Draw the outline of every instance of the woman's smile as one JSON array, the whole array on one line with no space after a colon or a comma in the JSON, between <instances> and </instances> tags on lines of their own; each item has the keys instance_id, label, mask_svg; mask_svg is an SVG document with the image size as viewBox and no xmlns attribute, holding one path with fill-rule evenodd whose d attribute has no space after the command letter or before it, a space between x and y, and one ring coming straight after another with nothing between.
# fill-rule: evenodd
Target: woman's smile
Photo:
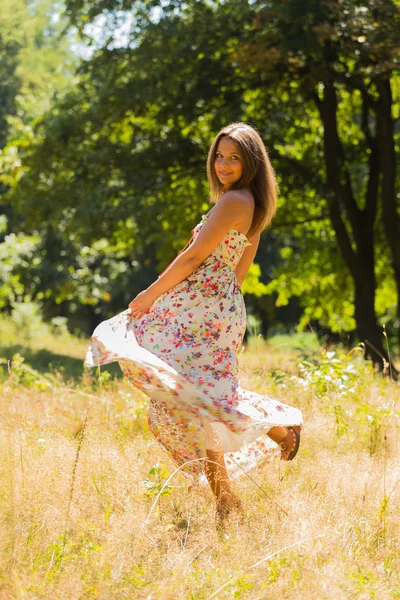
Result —
<instances>
[{"instance_id":1,"label":"woman's smile","mask_svg":"<svg viewBox=\"0 0 400 600\"><path fill-rule=\"evenodd\" d=\"M223 185L224 189L228 189L242 177L243 171L243 164L238 147L236 145L232 140L225 136L220 139L217 149L214 166L218 178Z\"/></svg>"}]
</instances>

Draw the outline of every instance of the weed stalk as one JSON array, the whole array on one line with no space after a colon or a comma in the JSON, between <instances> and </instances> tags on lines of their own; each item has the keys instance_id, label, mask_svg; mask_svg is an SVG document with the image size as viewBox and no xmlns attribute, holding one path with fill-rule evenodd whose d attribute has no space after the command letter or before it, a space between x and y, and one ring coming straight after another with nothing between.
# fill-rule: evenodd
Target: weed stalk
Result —
<instances>
[{"instance_id":1,"label":"weed stalk","mask_svg":"<svg viewBox=\"0 0 400 600\"><path fill-rule=\"evenodd\" d=\"M66 519L64 529L64 533L59 561L60 565L62 561L64 556L67 539L70 516L73 496L75 486L77 467L84 437L87 425L89 414L89 409L87 409L84 421L80 430L77 435L78 435L78 442L77 449L72 471L71 482L69 492L69 496Z\"/></svg>"},{"instance_id":2,"label":"weed stalk","mask_svg":"<svg viewBox=\"0 0 400 600\"><path fill-rule=\"evenodd\" d=\"M397 416L396 393L393 396L393 409L392 407L394 423L395 445L395 453L397 456L398 448L398 431ZM389 344L388 342L388 338L385 325L383 325L383 331L385 339L386 347L389 360L389 376L392 381L392 364Z\"/></svg>"}]
</instances>

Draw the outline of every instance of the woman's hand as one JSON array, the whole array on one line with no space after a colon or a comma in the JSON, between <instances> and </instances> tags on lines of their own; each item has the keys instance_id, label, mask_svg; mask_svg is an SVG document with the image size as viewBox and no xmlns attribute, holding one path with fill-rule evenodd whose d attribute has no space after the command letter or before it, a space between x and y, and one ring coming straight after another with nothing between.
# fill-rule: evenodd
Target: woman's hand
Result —
<instances>
[{"instance_id":1,"label":"woman's hand","mask_svg":"<svg viewBox=\"0 0 400 600\"><path fill-rule=\"evenodd\" d=\"M129 304L130 314L133 317L138 319L142 317L152 306L156 299L155 295L147 289L138 294Z\"/></svg>"}]
</instances>

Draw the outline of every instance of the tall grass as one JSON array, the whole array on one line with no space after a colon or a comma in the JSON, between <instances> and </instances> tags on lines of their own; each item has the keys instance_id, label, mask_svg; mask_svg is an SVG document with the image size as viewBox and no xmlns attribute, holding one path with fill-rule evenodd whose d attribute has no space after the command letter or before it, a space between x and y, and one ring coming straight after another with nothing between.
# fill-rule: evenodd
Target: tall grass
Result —
<instances>
[{"instance_id":1,"label":"tall grass","mask_svg":"<svg viewBox=\"0 0 400 600\"><path fill-rule=\"evenodd\" d=\"M302 357L296 350L277 347L271 349L260 339L241 354L241 385L279 398L302 409L305 422L301 448L293 463L274 462L250 474L274 501L270 501L247 477L235 483L237 492L244 502L245 516L243 523L232 516L223 537L215 529L213 500L209 489L175 474L148 518L153 502L174 467L146 429L146 398L124 381L108 378L99 383L91 374L73 378L43 368L39 371L16 356L9 370L3 362L0 383L0 599L184 599L201 600L209 598L278 599L379 599L400 598L400 461L397 440L399 385L372 372L357 353L309 351ZM51 351L80 361L85 343L66 345L61 338L51 338Z\"/></svg>"}]
</instances>

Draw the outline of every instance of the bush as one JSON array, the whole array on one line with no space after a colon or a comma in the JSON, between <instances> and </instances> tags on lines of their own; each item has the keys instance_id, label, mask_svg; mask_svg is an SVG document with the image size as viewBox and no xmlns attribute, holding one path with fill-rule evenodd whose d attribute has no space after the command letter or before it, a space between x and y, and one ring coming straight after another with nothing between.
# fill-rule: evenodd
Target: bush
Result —
<instances>
[{"instance_id":1,"label":"bush","mask_svg":"<svg viewBox=\"0 0 400 600\"><path fill-rule=\"evenodd\" d=\"M11 320L17 327L19 340L23 339L25 341L29 342L36 337L47 333L47 327L43 321L40 306L33 302L28 301L26 302L16 302L12 304Z\"/></svg>"}]
</instances>

